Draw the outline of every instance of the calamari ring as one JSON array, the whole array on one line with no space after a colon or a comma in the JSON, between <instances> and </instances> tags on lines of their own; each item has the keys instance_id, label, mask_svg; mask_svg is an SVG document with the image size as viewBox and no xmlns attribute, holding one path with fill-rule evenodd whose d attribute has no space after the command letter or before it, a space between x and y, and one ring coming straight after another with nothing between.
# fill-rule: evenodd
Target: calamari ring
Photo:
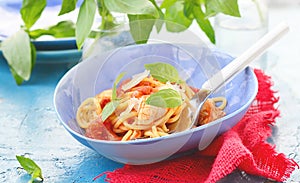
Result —
<instances>
[{"instance_id":1,"label":"calamari ring","mask_svg":"<svg viewBox=\"0 0 300 183\"><path fill-rule=\"evenodd\" d=\"M82 102L77 111L76 118L78 125L82 128L86 129L91 123L96 121L99 117L100 113L101 115L102 110L98 101L95 97L90 97L92 98L88 98Z\"/></svg>"}]
</instances>

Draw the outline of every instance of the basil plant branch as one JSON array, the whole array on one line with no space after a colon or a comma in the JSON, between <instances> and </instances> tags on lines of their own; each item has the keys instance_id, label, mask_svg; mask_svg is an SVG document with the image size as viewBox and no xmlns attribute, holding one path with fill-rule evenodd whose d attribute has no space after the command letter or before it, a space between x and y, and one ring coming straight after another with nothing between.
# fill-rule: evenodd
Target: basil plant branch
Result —
<instances>
[{"instance_id":1,"label":"basil plant branch","mask_svg":"<svg viewBox=\"0 0 300 183\"><path fill-rule=\"evenodd\" d=\"M11 72L17 84L19 85L23 83L23 81L29 81L32 70L35 64L36 56L36 50L35 46L32 42L32 40L36 39L43 35L50 35L56 38L71 37L75 37L75 24L71 21L63 21L59 22L55 25L47 27L49 28L32 30L33 26L40 17L46 6L47 2L46 0L23 0L21 9L20 10L20 14L24 25L21 25L20 29L9 37L0 43L0 48L2 51L3 55L7 62Z\"/></svg>"},{"instance_id":2,"label":"basil plant branch","mask_svg":"<svg viewBox=\"0 0 300 183\"><path fill-rule=\"evenodd\" d=\"M215 43L215 36L213 27L209 19L219 13L225 14L238 17L240 16L237 0L162 0L159 5L155 0L96 0L84 0L80 8L76 25L76 37L77 47L81 48L85 40L90 34L93 23L94 22L95 12L98 12L102 18L100 29L108 29L115 25L112 13L122 13L127 15L132 36L139 43L146 43L153 28L155 26L158 32L161 28L161 21L155 21L158 20L165 20L167 30L171 32L180 32L188 29L191 24L195 20L199 26L204 32L212 43ZM74 11L75 7L73 6L63 6L61 11L66 12ZM63 0L63 4L70 4L75 0ZM140 21L140 23L131 23L135 21ZM180 26L174 26L174 24L182 25Z\"/></svg>"},{"instance_id":3,"label":"basil plant branch","mask_svg":"<svg viewBox=\"0 0 300 183\"><path fill-rule=\"evenodd\" d=\"M129 21L129 25L131 34L136 43L147 43L150 34L154 27L159 32L162 26L162 22L165 22L166 29L170 32L180 32L189 28L193 21L196 21L200 28L207 36L212 43L215 43L215 34L209 18L214 16L219 13L225 14L238 17L240 16L237 0L163 0L158 2L155 0L83 0L79 8L78 16L75 25L69 22L61 22L45 30L31 30L32 25L37 21L46 5L46 0L23 0L23 4L20 12L25 25L16 33L2 43L1 48L6 59L10 67L12 73L17 83L21 84L24 80L28 80L34 64L36 52L34 46L30 41L46 34L56 37L65 37L75 36L78 49L81 49L85 40L89 37L96 37L91 30L97 13L101 18L100 30L109 30L117 25L114 13L121 13L126 15ZM62 15L74 11L77 6L77 0L62 0L61 8L58 15ZM173 26L176 24L181 26ZM140 23L133 23L138 21Z\"/></svg>"}]
</instances>

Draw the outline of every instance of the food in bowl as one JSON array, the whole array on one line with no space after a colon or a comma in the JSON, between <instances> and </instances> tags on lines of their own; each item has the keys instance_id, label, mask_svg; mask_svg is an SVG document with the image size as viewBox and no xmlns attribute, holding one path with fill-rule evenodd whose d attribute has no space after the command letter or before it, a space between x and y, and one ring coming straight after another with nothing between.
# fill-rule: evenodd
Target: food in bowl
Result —
<instances>
[{"instance_id":1,"label":"food in bowl","mask_svg":"<svg viewBox=\"0 0 300 183\"><path fill-rule=\"evenodd\" d=\"M251 68L245 69L218 91L214 92L213 97L225 96L227 103L224 111L226 115L205 125L201 125L196 128L156 138L142 138L137 140L119 141L93 139L85 136L86 130L80 127L75 119L78 108L87 98L93 98L103 91L113 88L113 84L119 74L125 72L124 79L130 78L134 75L145 71L144 65L155 62L161 62L168 63L175 67L179 73L181 78L190 86L199 88L214 74L234 59L226 53L195 45L178 45L163 43L160 44L148 44L127 46L110 52L86 59L75 66L66 73L58 83L54 93L54 105L60 121L66 130L80 143L109 159L122 163L139 165L157 162L170 158L177 157L190 151L195 149L202 150L212 142L214 138L232 128L244 115L254 99L258 89L258 84L255 74ZM68 143L75 143L75 141L71 141Z\"/></svg>"},{"instance_id":2,"label":"food in bowl","mask_svg":"<svg viewBox=\"0 0 300 183\"><path fill-rule=\"evenodd\" d=\"M93 139L119 141L124 141L159 137L169 135L179 123L191 124L191 114L193 106L189 101L199 89L190 86L180 78L177 70L172 65L161 62L144 64L145 70L144 72L133 75L131 79L126 79L117 87L118 84L124 75L124 72L119 75L113 85L113 89L108 89L101 92L94 97L89 97L82 102L77 111L76 120L79 126L85 130L85 136ZM207 100L202 108L200 112L199 119L197 126L203 125L225 116L224 109L226 105L226 97L216 97Z\"/></svg>"}]
</instances>

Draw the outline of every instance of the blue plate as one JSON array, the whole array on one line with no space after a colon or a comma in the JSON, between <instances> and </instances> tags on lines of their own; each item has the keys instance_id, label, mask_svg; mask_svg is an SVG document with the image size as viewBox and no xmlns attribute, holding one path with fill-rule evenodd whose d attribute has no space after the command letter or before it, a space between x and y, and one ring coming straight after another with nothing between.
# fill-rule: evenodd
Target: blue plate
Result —
<instances>
[{"instance_id":1,"label":"blue plate","mask_svg":"<svg viewBox=\"0 0 300 183\"><path fill-rule=\"evenodd\" d=\"M22 0L12 0L3 2L0 0L0 13L6 15L6 13L9 17L8 19L2 18L3 24L9 26L2 26L0 29L0 42L5 39L13 33L17 31L22 23L19 11L22 5ZM31 42L35 45L37 50L44 50L42 51L51 50L58 50L77 49L75 37L63 38L43 37L45 38L40 38ZM52 0L47 2L47 6L41 17L45 18L40 20L36 24L44 24L37 27L45 27L53 25L61 20L57 15L60 9L62 1L60 0ZM44 25L48 19L45 19L47 13L50 13L50 16L54 16L53 17L54 22L49 25ZM79 5L83 2L81 0L76 3ZM47 8L51 8L51 11L47 9ZM76 21L72 18L71 20Z\"/></svg>"},{"instance_id":2,"label":"blue plate","mask_svg":"<svg viewBox=\"0 0 300 183\"><path fill-rule=\"evenodd\" d=\"M80 61L82 55L82 51L80 50L75 49L73 50L68 50L50 51L37 51L37 54L36 63L76 63ZM1 50L0 51L0 58L1 60L5 60L5 59Z\"/></svg>"},{"instance_id":3,"label":"blue plate","mask_svg":"<svg viewBox=\"0 0 300 183\"><path fill-rule=\"evenodd\" d=\"M37 50L42 51L62 50L78 49L77 48L76 42L75 38L60 38L62 39L46 40L35 40L31 42L35 45L35 46Z\"/></svg>"},{"instance_id":4,"label":"blue plate","mask_svg":"<svg viewBox=\"0 0 300 183\"><path fill-rule=\"evenodd\" d=\"M16 11L20 11L19 10L22 6L22 0L8 0L10 1L6 1L0 2L0 3L1 6L5 6L12 9ZM47 6L57 6L61 5L62 1L60 0L50 0L52 1L47 1Z\"/></svg>"},{"instance_id":5,"label":"blue plate","mask_svg":"<svg viewBox=\"0 0 300 183\"><path fill-rule=\"evenodd\" d=\"M76 40L74 37L69 37L71 38L54 38L51 40L33 40L31 41L34 45L37 51L49 51L62 50L66 50L77 49ZM8 37L7 35L0 34L0 42Z\"/></svg>"}]
</instances>

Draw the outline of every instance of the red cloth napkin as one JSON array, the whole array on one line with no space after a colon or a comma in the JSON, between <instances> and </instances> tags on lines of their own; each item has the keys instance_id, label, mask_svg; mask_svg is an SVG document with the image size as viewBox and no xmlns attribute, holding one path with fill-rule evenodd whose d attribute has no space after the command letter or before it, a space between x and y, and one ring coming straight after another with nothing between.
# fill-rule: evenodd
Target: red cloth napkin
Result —
<instances>
[{"instance_id":1,"label":"red cloth napkin","mask_svg":"<svg viewBox=\"0 0 300 183\"><path fill-rule=\"evenodd\" d=\"M287 158L284 154L276 152L273 145L269 144L266 140L271 134L271 127L275 122L275 118L279 116L279 111L273 105L278 102L279 97L275 97L274 92L271 88L272 84L271 78L263 73L261 70L255 69L255 73L259 82L259 89L255 100L245 116L235 127L215 139L205 150L194 153L194 154L174 159L147 165L133 166L135 165L126 165L122 168L116 170L112 172L106 172L101 175L106 174L106 181L113 183L128 182L151 182L155 183L170 182L200 182L209 183L216 182L230 173L237 168L251 174L262 176L278 181L283 181L287 179L295 168L299 167L296 162L291 159Z\"/></svg>"}]
</instances>

